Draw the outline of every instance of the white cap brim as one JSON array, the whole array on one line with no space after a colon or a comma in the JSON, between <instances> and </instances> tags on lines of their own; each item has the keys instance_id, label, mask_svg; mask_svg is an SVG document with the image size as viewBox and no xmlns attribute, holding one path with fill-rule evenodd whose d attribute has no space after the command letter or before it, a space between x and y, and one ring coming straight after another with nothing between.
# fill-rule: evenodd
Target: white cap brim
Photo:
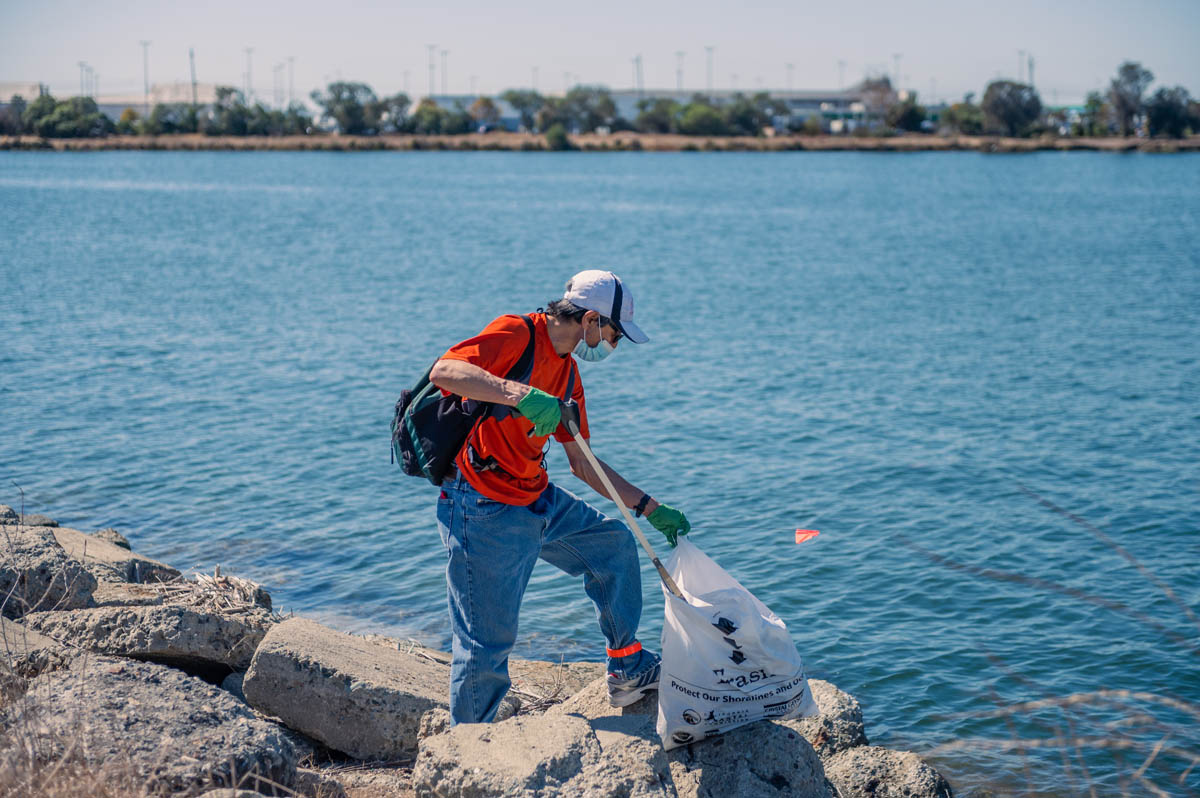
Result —
<instances>
[{"instance_id":1,"label":"white cap brim","mask_svg":"<svg viewBox=\"0 0 1200 798\"><path fill-rule=\"evenodd\" d=\"M633 321L620 321L619 323L622 333L632 342L636 344L646 343L649 339L648 337Z\"/></svg>"}]
</instances>

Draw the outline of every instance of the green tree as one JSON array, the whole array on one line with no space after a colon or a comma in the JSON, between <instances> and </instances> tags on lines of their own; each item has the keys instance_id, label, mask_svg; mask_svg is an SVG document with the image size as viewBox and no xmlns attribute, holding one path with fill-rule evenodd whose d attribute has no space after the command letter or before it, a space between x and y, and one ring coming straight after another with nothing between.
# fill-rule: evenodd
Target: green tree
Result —
<instances>
[{"instance_id":1,"label":"green tree","mask_svg":"<svg viewBox=\"0 0 1200 798\"><path fill-rule=\"evenodd\" d=\"M548 131L553 125L558 124L566 128L570 122L566 104L564 98L547 97L537 112L535 118L536 129Z\"/></svg>"},{"instance_id":2,"label":"green tree","mask_svg":"<svg viewBox=\"0 0 1200 798\"><path fill-rule=\"evenodd\" d=\"M546 138L548 149L556 151L565 151L573 148L567 134L565 127L560 123L555 123L546 131Z\"/></svg>"},{"instance_id":3,"label":"green tree","mask_svg":"<svg viewBox=\"0 0 1200 798\"><path fill-rule=\"evenodd\" d=\"M535 131L535 117L544 104L545 100L538 92L530 90L516 90L510 89L501 94L499 98L506 102L516 110L520 118L520 124L528 131Z\"/></svg>"},{"instance_id":4,"label":"green tree","mask_svg":"<svg viewBox=\"0 0 1200 798\"><path fill-rule=\"evenodd\" d=\"M646 98L638 101L637 106L639 112L634 122L635 127L641 132L650 133L664 133L675 132L678 128L678 118L681 111L681 106L672 100L665 98Z\"/></svg>"},{"instance_id":5,"label":"green tree","mask_svg":"<svg viewBox=\"0 0 1200 798\"><path fill-rule=\"evenodd\" d=\"M13 95L4 109L0 111L0 134L7 135L18 135L25 131L22 121L22 115L26 107L26 103L22 95Z\"/></svg>"},{"instance_id":6,"label":"green tree","mask_svg":"<svg viewBox=\"0 0 1200 798\"><path fill-rule=\"evenodd\" d=\"M339 81L328 85L325 92L313 91L311 95L313 100L322 110L322 119L334 122L339 132L349 135L368 135L378 132L378 100L372 89L366 83Z\"/></svg>"},{"instance_id":7,"label":"green tree","mask_svg":"<svg viewBox=\"0 0 1200 798\"><path fill-rule=\"evenodd\" d=\"M472 104L468 110L468 113L476 124L482 126L488 126L495 125L500 120L500 113L498 108L494 102L489 98L485 97L479 97Z\"/></svg>"},{"instance_id":8,"label":"green tree","mask_svg":"<svg viewBox=\"0 0 1200 798\"><path fill-rule=\"evenodd\" d=\"M210 113L201 122L201 131L207 135L244 136L247 132L250 113L245 104L242 93L233 87L217 86L215 92L215 96Z\"/></svg>"},{"instance_id":9,"label":"green tree","mask_svg":"<svg viewBox=\"0 0 1200 798\"><path fill-rule=\"evenodd\" d=\"M1158 89L1149 99L1146 104L1147 123L1151 137L1162 135L1177 138L1183 137L1191 126L1190 109L1191 100L1187 90L1180 86L1171 89L1164 87Z\"/></svg>"},{"instance_id":10,"label":"green tree","mask_svg":"<svg viewBox=\"0 0 1200 798\"><path fill-rule=\"evenodd\" d=\"M1143 94L1155 77L1139 63L1130 61L1121 64L1116 75L1111 82L1108 92L1108 96L1121 136L1128 136L1134 132L1134 118L1143 111Z\"/></svg>"},{"instance_id":11,"label":"green tree","mask_svg":"<svg viewBox=\"0 0 1200 798\"><path fill-rule=\"evenodd\" d=\"M1080 120L1080 133L1085 136L1098 137L1110 135L1111 131L1110 120L1112 115L1111 110L1104 97L1100 92L1094 91L1088 94L1085 103Z\"/></svg>"},{"instance_id":12,"label":"green tree","mask_svg":"<svg viewBox=\"0 0 1200 798\"><path fill-rule=\"evenodd\" d=\"M410 125L412 132L424 135L440 134L442 127L442 119L445 113L432 98L425 97L419 103L410 120Z\"/></svg>"},{"instance_id":13,"label":"green tree","mask_svg":"<svg viewBox=\"0 0 1200 798\"><path fill-rule=\"evenodd\" d=\"M761 134L764 128L770 124L774 107L767 93L760 92L750 97L740 93L735 94L733 100L723 108L726 123L733 135L757 136Z\"/></svg>"},{"instance_id":14,"label":"green tree","mask_svg":"<svg viewBox=\"0 0 1200 798\"><path fill-rule=\"evenodd\" d=\"M455 135L469 133L476 128L469 113L460 103L456 103L455 107L445 113L442 119L441 133Z\"/></svg>"},{"instance_id":15,"label":"green tree","mask_svg":"<svg viewBox=\"0 0 1200 798\"><path fill-rule=\"evenodd\" d=\"M137 134L140 130L141 116L132 108L127 106L121 114L116 124L116 132L122 135L132 135Z\"/></svg>"},{"instance_id":16,"label":"green tree","mask_svg":"<svg viewBox=\"0 0 1200 798\"><path fill-rule=\"evenodd\" d=\"M981 106L984 113L986 128L1009 136L1019 136L1027 134L1030 127L1041 115L1042 105L1039 97L1033 87L1012 81L998 80L989 84L985 92Z\"/></svg>"},{"instance_id":17,"label":"green tree","mask_svg":"<svg viewBox=\"0 0 1200 798\"><path fill-rule=\"evenodd\" d=\"M886 113L885 121L889 128L897 129L909 132L917 132L922 129L922 125L928 115L925 108L917 103L914 95L908 99L891 106Z\"/></svg>"},{"instance_id":18,"label":"green tree","mask_svg":"<svg viewBox=\"0 0 1200 798\"><path fill-rule=\"evenodd\" d=\"M412 101L404 91L397 94L379 99L367 112L367 116L374 120L379 132L395 133L405 131L408 120L408 112Z\"/></svg>"},{"instance_id":19,"label":"green tree","mask_svg":"<svg viewBox=\"0 0 1200 798\"><path fill-rule=\"evenodd\" d=\"M729 129L723 116L718 109L706 103L693 101L684 107L678 125L679 132L686 135L703 136L721 136L728 135Z\"/></svg>"},{"instance_id":20,"label":"green tree","mask_svg":"<svg viewBox=\"0 0 1200 798\"><path fill-rule=\"evenodd\" d=\"M983 132L985 123L984 114L980 106L974 103L974 93L968 93L961 102L952 104L942 112L940 119L942 127L963 135L978 135Z\"/></svg>"},{"instance_id":21,"label":"green tree","mask_svg":"<svg viewBox=\"0 0 1200 798\"><path fill-rule=\"evenodd\" d=\"M189 104L181 103L159 103L152 108L150 116L146 119L141 127L141 133L151 135L166 135L182 133L195 133L198 128L198 121L195 108Z\"/></svg>"},{"instance_id":22,"label":"green tree","mask_svg":"<svg viewBox=\"0 0 1200 798\"><path fill-rule=\"evenodd\" d=\"M564 99L564 111L569 125L581 131L590 132L601 126L607 126L616 114L615 105L608 90L602 87L581 85L571 89Z\"/></svg>"},{"instance_id":23,"label":"green tree","mask_svg":"<svg viewBox=\"0 0 1200 798\"><path fill-rule=\"evenodd\" d=\"M103 137L115 131L111 120L99 111L95 101L89 97L74 97L58 102L50 94L41 96L26 107L22 115L22 122L25 129L43 137L65 138L84 137Z\"/></svg>"}]
</instances>

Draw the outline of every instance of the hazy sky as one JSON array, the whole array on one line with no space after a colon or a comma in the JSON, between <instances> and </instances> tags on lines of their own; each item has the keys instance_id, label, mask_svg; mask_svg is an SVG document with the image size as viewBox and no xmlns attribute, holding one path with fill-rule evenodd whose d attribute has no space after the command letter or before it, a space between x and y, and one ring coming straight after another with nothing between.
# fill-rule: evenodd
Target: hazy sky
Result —
<instances>
[{"instance_id":1,"label":"hazy sky","mask_svg":"<svg viewBox=\"0 0 1200 798\"><path fill-rule=\"evenodd\" d=\"M642 54L645 87L675 88L676 51L684 51L684 89L705 88L705 46L714 46L713 86L745 89L786 87L790 62L794 88L837 88L841 60L847 84L869 71L894 73L897 52L903 85L927 97L958 98L999 76L1017 78L1020 49L1035 57L1035 82L1046 103L1079 101L1088 90L1105 86L1121 60L1138 60L1153 71L1159 84L1182 85L1200 95L1200 0L1010 0L1003 2L936 0L779 3L715 0L572 3L562 0L461 1L437 6L357 0L205 0L189 3L166 0L0 0L0 81L44 82L60 94L79 92L81 60L98 72L102 95L142 91L142 40L150 40L150 82L188 81L188 47L195 47L199 81L243 86L247 47L252 47L253 88L264 101L272 97L274 67L294 55L296 96L337 78L367 82L380 94L406 89L416 96L429 88L427 44L437 44L436 90L442 90L441 50L447 50L447 90L466 94L473 84L486 93L531 85L536 66L540 91L561 91L566 80L625 88L633 85L632 57Z\"/></svg>"}]
</instances>

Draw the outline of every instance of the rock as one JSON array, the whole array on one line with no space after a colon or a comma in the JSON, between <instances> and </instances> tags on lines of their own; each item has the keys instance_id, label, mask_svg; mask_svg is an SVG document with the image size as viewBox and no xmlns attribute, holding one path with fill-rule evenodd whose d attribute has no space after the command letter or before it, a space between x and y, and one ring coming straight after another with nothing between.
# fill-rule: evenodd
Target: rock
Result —
<instances>
[{"instance_id":1,"label":"rock","mask_svg":"<svg viewBox=\"0 0 1200 798\"><path fill-rule=\"evenodd\" d=\"M344 788L335 776L314 769L300 768L297 772L292 788L295 793L306 798L347 798L347 794Z\"/></svg>"},{"instance_id":2,"label":"rock","mask_svg":"<svg viewBox=\"0 0 1200 798\"><path fill-rule=\"evenodd\" d=\"M240 670L248 668L255 649L275 620L270 613L259 608L238 612L210 612L177 605L102 607L76 610L31 613L24 618L27 626L52 638L100 653L151 660L184 667L218 665Z\"/></svg>"},{"instance_id":3,"label":"rock","mask_svg":"<svg viewBox=\"0 0 1200 798\"><path fill-rule=\"evenodd\" d=\"M165 604L165 593L154 584L145 585L123 582L100 581L92 595L92 605L101 607L151 606Z\"/></svg>"},{"instance_id":4,"label":"rock","mask_svg":"<svg viewBox=\"0 0 1200 798\"><path fill-rule=\"evenodd\" d=\"M418 730L418 740L431 736L444 733L451 728L451 717L448 710L440 708L434 708L425 712L420 719Z\"/></svg>"},{"instance_id":5,"label":"rock","mask_svg":"<svg viewBox=\"0 0 1200 798\"><path fill-rule=\"evenodd\" d=\"M509 671L513 690L546 701L561 701L577 693L598 678L605 676L606 670L605 664L597 662L552 662L511 658L509 664Z\"/></svg>"},{"instance_id":6,"label":"rock","mask_svg":"<svg viewBox=\"0 0 1200 798\"><path fill-rule=\"evenodd\" d=\"M19 514L10 507L6 505L0 505L0 525L5 525L10 524L15 525L19 523Z\"/></svg>"},{"instance_id":7,"label":"rock","mask_svg":"<svg viewBox=\"0 0 1200 798\"><path fill-rule=\"evenodd\" d=\"M20 733L0 737L0 768L17 769L49 765L68 753L81 759L84 766L96 770L117 761L153 794L195 795L213 787L228 787L235 778L239 788L271 789L255 779L259 776L287 788L295 776L295 751L276 725L256 718L249 708L220 689L164 665L102 657L75 658L68 669L43 674L31 681L24 699L13 707L11 727ZM27 750L39 752L37 762L22 761Z\"/></svg>"},{"instance_id":8,"label":"rock","mask_svg":"<svg viewBox=\"0 0 1200 798\"><path fill-rule=\"evenodd\" d=\"M415 793L412 787L411 773L404 769L388 767L357 767L352 769L341 769L331 772L345 790L347 798L415 798Z\"/></svg>"},{"instance_id":9,"label":"rock","mask_svg":"<svg viewBox=\"0 0 1200 798\"><path fill-rule=\"evenodd\" d=\"M0 606L4 617L17 618L33 610L70 609L88 606L97 581L57 543L52 529L17 525L0 526Z\"/></svg>"},{"instance_id":10,"label":"rock","mask_svg":"<svg viewBox=\"0 0 1200 798\"><path fill-rule=\"evenodd\" d=\"M513 691L524 694L527 703L536 704L561 701L576 693L597 678L605 675L606 665L598 662L556 662L510 658L509 671ZM451 654L422 646L411 640L404 640L368 633L363 639L391 649L428 658L449 666L451 662Z\"/></svg>"},{"instance_id":11,"label":"rock","mask_svg":"<svg viewBox=\"0 0 1200 798\"><path fill-rule=\"evenodd\" d=\"M609 702L605 676L593 680L593 681L573 696L547 710L550 714L576 714L589 719L613 716L636 715L646 715L656 717L658 709L657 703L658 697L657 691L649 693L633 704L622 708L612 707Z\"/></svg>"},{"instance_id":12,"label":"rock","mask_svg":"<svg viewBox=\"0 0 1200 798\"><path fill-rule=\"evenodd\" d=\"M309 620L295 617L273 627L258 646L242 686L250 705L336 750L359 759L388 760L409 757L416 751L420 719L428 709L447 706L448 669L443 665L330 629Z\"/></svg>"},{"instance_id":13,"label":"rock","mask_svg":"<svg viewBox=\"0 0 1200 798\"><path fill-rule=\"evenodd\" d=\"M865 734L861 706L855 698L827 681L809 678L809 686L819 710L819 715L783 721L781 723L800 732L823 760L835 753L854 747L869 745Z\"/></svg>"},{"instance_id":14,"label":"rock","mask_svg":"<svg viewBox=\"0 0 1200 798\"><path fill-rule=\"evenodd\" d=\"M832 798L820 762L810 745L794 730L769 722L758 723L667 753L654 730L654 717L645 714L607 715L589 719L575 713L549 712L540 716L520 716L499 724L460 724L445 733L423 739L413 774L413 786L418 796L502 796L565 795L637 797L648 796L780 798L784 796Z\"/></svg>"},{"instance_id":15,"label":"rock","mask_svg":"<svg viewBox=\"0 0 1200 798\"><path fill-rule=\"evenodd\" d=\"M28 681L46 671L66 667L71 657L71 651L61 644L22 625L4 618L0 617L0 653L3 657L3 662L0 666L0 707L7 705L11 700L24 692Z\"/></svg>"},{"instance_id":16,"label":"rock","mask_svg":"<svg viewBox=\"0 0 1200 798\"><path fill-rule=\"evenodd\" d=\"M19 521L27 526L36 527L54 528L59 526L57 521L42 514L25 514Z\"/></svg>"},{"instance_id":17,"label":"rock","mask_svg":"<svg viewBox=\"0 0 1200 798\"><path fill-rule=\"evenodd\" d=\"M913 753L896 751L874 746L860 746L838 753L825 760L826 776L838 791L840 798L952 798L952 790L947 781L934 769Z\"/></svg>"},{"instance_id":18,"label":"rock","mask_svg":"<svg viewBox=\"0 0 1200 798\"><path fill-rule=\"evenodd\" d=\"M835 794L828 783L822 764L815 751L799 732L772 721L760 721L669 752L672 778L679 796L703 798L737 795L741 798L765 798L779 796L801 796L817 798L832 798Z\"/></svg>"},{"instance_id":19,"label":"rock","mask_svg":"<svg viewBox=\"0 0 1200 798\"><path fill-rule=\"evenodd\" d=\"M106 528L97 531L93 536L126 550L131 550L130 542L119 532L115 529L111 528Z\"/></svg>"},{"instance_id":20,"label":"rock","mask_svg":"<svg viewBox=\"0 0 1200 798\"><path fill-rule=\"evenodd\" d=\"M222 682L220 687L244 702L246 701L243 688L244 673L239 672L235 672L229 674Z\"/></svg>"},{"instance_id":21,"label":"rock","mask_svg":"<svg viewBox=\"0 0 1200 798\"><path fill-rule=\"evenodd\" d=\"M83 563L84 567L101 581L111 581L141 583L161 582L179 578L180 572L168 565L134 553L109 542L70 528L58 527L53 530L54 537L70 557Z\"/></svg>"}]
</instances>

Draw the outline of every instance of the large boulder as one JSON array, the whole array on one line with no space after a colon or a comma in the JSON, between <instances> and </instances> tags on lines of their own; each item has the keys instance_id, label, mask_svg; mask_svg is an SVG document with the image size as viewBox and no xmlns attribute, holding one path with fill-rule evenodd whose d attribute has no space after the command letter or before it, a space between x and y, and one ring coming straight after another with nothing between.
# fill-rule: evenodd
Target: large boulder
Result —
<instances>
[{"instance_id":1,"label":"large boulder","mask_svg":"<svg viewBox=\"0 0 1200 798\"><path fill-rule=\"evenodd\" d=\"M861 706L855 698L829 682L817 679L809 679L809 686L819 711L818 715L788 720L779 722L800 732L823 760L836 753L853 747L868 745L865 733Z\"/></svg>"},{"instance_id":2,"label":"large boulder","mask_svg":"<svg viewBox=\"0 0 1200 798\"><path fill-rule=\"evenodd\" d=\"M7 505L0 504L0 525L16 525L21 521L18 513L14 509Z\"/></svg>"},{"instance_id":3,"label":"large boulder","mask_svg":"<svg viewBox=\"0 0 1200 798\"><path fill-rule=\"evenodd\" d=\"M110 542L74 529L57 527L51 530L54 537L70 557L78 561L100 581L143 583L161 582L179 578L180 572L168 565L134 553Z\"/></svg>"},{"instance_id":4,"label":"large boulder","mask_svg":"<svg viewBox=\"0 0 1200 798\"><path fill-rule=\"evenodd\" d=\"M272 628L258 646L242 685L248 704L333 749L364 760L390 760L410 756L416 751L420 719L428 709L447 706L448 667L423 657L382 646L301 618L292 618Z\"/></svg>"},{"instance_id":5,"label":"large boulder","mask_svg":"<svg viewBox=\"0 0 1200 798\"><path fill-rule=\"evenodd\" d=\"M0 708L26 690L27 681L46 671L67 666L72 653L60 643L13 621L0 617Z\"/></svg>"},{"instance_id":6,"label":"large boulder","mask_svg":"<svg viewBox=\"0 0 1200 798\"><path fill-rule=\"evenodd\" d=\"M860 746L838 753L824 760L826 776L838 791L839 798L953 798L951 787L941 774L913 753L896 751L874 746Z\"/></svg>"},{"instance_id":7,"label":"large boulder","mask_svg":"<svg viewBox=\"0 0 1200 798\"><path fill-rule=\"evenodd\" d=\"M0 527L0 608L4 617L18 618L31 611L53 609L71 609L88 606L97 580L69 555L56 540L51 528L5 524Z\"/></svg>"},{"instance_id":8,"label":"large boulder","mask_svg":"<svg viewBox=\"0 0 1200 798\"><path fill-rule=\"evenodd\" d=\"M240 670L248 669L255 649L275 621L270 612L256 607L240 611L208 611L177 605L166 604L158 606L111 606L75 610L30 613L23 621L28 627L52 638L100 653L152 660L183 667L218 665Z\"/></svg>"},{"instance_id":9,"label":"large boulder","mask_svg":"<svg viewBox=\"0 0 1200 798\"><path fill-rule=\"evenodd\" d=\"M294 750L278 726L256 717L248 707L217 687L163 665L104 657L79 657L66 669L45 673L31 681L24 699L13 706L4 735L0 735L0 782L42 771L69 758L96 773L112 769L153 794L194 796L214 787L237 786L270 793L272 783L288 787L294 780L296 762Z\"/></svg>"},{"instance_id":10,"label":"large boulder","mask_svg":"<svg viewBox=\"0 0 1200 798\"><path fill-rule=\"evenodd\" d=\"M816 753L796 731L766 721L666 753L654 729L654 716L644 714L612 715L590 718L571 713L549 712L540 716L523 716L498 724L462 724L443 734L424 739L413 773L413 786L418 796L492 796L573 795L603 797L669 796L687 798L721 798L734 795L747 798L832 798Z\"/></svg>"}]
</instances>

